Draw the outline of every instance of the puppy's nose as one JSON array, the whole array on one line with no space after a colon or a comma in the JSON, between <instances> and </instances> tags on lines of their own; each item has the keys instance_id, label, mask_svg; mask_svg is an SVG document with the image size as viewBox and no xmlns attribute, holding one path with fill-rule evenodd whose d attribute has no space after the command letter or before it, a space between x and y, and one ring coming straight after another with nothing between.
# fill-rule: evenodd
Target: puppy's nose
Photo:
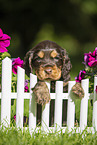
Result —
<instances>
[{"instance_id":1,"label":"puppy's nose","mask_svg":"<svg viewBox=\"0 0 97 145\"><path fill-rule=\"evenodd\" d=\"M46 72L44 73L51 74L52 73L52 69L48 69L44 70Z\"/></svg>"}]
</instances>

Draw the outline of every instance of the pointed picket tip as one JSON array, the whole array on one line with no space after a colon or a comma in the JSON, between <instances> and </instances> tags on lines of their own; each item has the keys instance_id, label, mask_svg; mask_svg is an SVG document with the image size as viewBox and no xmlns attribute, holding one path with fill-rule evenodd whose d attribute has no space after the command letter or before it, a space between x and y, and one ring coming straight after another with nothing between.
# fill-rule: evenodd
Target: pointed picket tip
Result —
<instances>
[{"instance_id":1,"label":"pointed picket tip","mask_svg":"<svg viewBox=\"0 0 97 145\"><path fill-rule=\"evenodd\" d=\"M8 57L7 57L3 59L2 62L11 62L12 60Z\"/></svg>"},{"instance_id":2,"label":"pointed picket tip","mask_svg":"<svg viewBox=\"0 0 97 145\"><path fill-rule=\"evenodd\" d=\"M25 69L21 68L23 67L18 66L17 69L17 73L18 71L25 72Z\"/></svg>"},{"instance_id":3,"label":"pointed picket tip","mask_svg":"<svg viewBox=\"0 0 97 145\"><path fill-rule=\"evenodd\" d=\"M30 89L34 87L37 82L37 76L31 73L30 74ZM32 92L32 91L31 90L31 92Z\"/></svg>"},{"instance_id":4,"label":"pointed picket tip","mask_svg":"<svg viewBox=\"0 0 97 145\"><path fill-rule=\"evenodd\" d=\"M32 77L36 78L38 77L34 74L30 73L30 77Z\"/></svg>"},{"instance_id":5,"label":"pointed picket tip","mask_svg":"<svg viewBox=\"0 0 97 145\"><path fill-rule=\"evenodd\" d=\"M12 66L12 60L10 58L6 57L6 58L2 60L2 77L3 79L7 76L6 75L8 76L8 74L11 78Z\"/></svg>"}]
</instances>

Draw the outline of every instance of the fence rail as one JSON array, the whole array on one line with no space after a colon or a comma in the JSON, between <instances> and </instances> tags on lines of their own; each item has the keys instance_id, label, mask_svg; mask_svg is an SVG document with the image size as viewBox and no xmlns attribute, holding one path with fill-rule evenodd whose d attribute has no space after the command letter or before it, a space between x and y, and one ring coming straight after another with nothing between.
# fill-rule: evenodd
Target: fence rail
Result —
<instances>
[{"instance_id":1,"label":"fence rail","mask_svg":"<svg viewBox=\"0 0 97 145\"><path fill-rule=\"evenodd\" d=\"M25 72L25 70L19 67L18 66L17 81L17 92L15 93L11 92L11 88L12 62L9 58L5 58L2 62L2 89L0 93L1 105L1 123L3 123L6 127L9 123L10 125L11 111L11 99L15 99L17 100L16 105L16 123L17 127L21 127L23 130L23 123L24 103L24 99L29 99L29 129L31 132L32 128L34 130L36 127L36 123L37 109L34 96L32 91L31 88L33 88L37 82L37 76L32 74L30 74L30 93L24 93ZM68 130L71 131L73 128L74 130L75 116L75 103L74 99L72 99L71 87L75 84L75 81L69 81L68 88L68 93L63 93L63 82L61 81L56 81L56 92L54 93L50 93L51 99L55 99L55 108L54 123L54 127L49 127L49 119L50 107L50 103L46 104L42 109L42 128L47 131L47 129L54 129L54 131L57 123L57 129L60 128L58 129L62 128L65 132L65 130L68 126ZM88 104L88 100L93 98L93 114L92 127L89 127L89 131L90 130L94 131L94 126L96 131L97 131L97 95L95 90L97 83L97 77L95 77L94 80L94 92L93 94L89 94L88 90L89 88L89 81L88 79L82 80L82 82L81 83L84 90L85 94L84 98L81 100L80 111L80 127L77 127L78 132L84 130L87 125ZM62 127L62 104L63 100L68 100L67 111L67 127ZM46 82L47 85L50 91L50 82ZM5 120L7 120L7 124L6 122Z\"/></svg>"}]
</instances>

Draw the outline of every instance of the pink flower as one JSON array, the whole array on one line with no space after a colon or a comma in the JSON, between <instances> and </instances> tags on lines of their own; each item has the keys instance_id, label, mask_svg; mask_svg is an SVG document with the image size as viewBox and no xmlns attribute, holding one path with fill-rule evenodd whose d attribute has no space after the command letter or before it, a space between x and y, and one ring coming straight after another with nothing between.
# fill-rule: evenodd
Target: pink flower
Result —
<instances>
[{"instance_id":1,"label":"pink flower","mask_svg":"<svg viewBox=\"0 0 97 145\"><path fill-rule=\"evenodd\" d=\"M14 74L17 74L17 68L18 66L23 67L23 59L22 61L19 57L17 58L12 60L12 70Z\"/></svg>"},{"instance_id":2,"label":"pink flower","mask_svg":"<svg viewBox=\"0 0 97 145\"><path fill-rule=\"evenodd\" d=\"M97 85L95 90L96 92L97 95Z\"/></svg>"},{"instance_id":3,"label":"pink flower","mask_svg":"<svg viewBox=\"0 0 97 145\"><path fill-rule=\"evenodd\" d=\"M84 54L84 58L85 64L91 67L92 67L96 65L97 65L97 47L96 47L94 52L92 54L91 52L87 53Z\"/></svg>"},{"instance_id":4,"label":"pink flower","mask_svg":"<svg viewBox=\"0 0 97 145\"><path fill-rule=\"evenodd\" d=\"M16 122L16 115L14 115L14 119Z\"/></svg>"},{"instance_id":5,"label":"pink flower","mask_svg":"<svg viewBox=\"0 0 97 145\"><path fill-rule=\"evenodd\" d=\"M28 86L27 86L29 81L27 80L25 80L25 83L24 92L28 92L29 90Z\"/></svg>"},{"instance_id":6,"label":"pink flower","mask_svg":"<svg viewBox=\"0 0 97 145\"><path fill-rule=\"evenodd\" d=\"M10 41L11 39L7 34L3 34L3 32L1 28L0 29L0 52L3 53L9 51L5 48L8 47L10 45Z\"/></svg>"},{"instance_id":7,"label":"pink flower","mask_svg":"<svg viewBox=\"0 0 97 145\"><path fill-rule=\"evenodd\" d=\"M80 70L79 75L76 77L75 78L76 82L81 82L82 79L84 79L84 76L86 72L85 70Z\"/></svg>"},{"instance_id":8,"label":"pink flower","mask_svg":"<svg viewBox=\"0 0 97 145\"><path fill-rule=\"evenodd\" d=\"M25 86L24 91L27 92L28 92L28 88L29 90L28 86Z\"/></svg>"}]
</instances>

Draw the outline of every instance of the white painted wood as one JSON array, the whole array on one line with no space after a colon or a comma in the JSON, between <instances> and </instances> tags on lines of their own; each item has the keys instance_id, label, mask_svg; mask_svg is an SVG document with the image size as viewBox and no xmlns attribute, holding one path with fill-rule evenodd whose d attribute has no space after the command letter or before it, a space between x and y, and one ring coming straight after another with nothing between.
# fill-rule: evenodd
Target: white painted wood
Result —
<instances>
[{"instance_id":1,"label":"white painted wood","mask_svg":"<svg viewBox=\"0 0 97 145\"><path fill-rule=\"evenodd\" d=\"M15 93L11 93L11 84L12 66L12 62L9 58L5 58L2 62L2 89L0 93L1 105L1 123L2 123L6 126L10 125L11 107L11 99L17 99L16 112L16 123L17 127L21 127L23 130L23 121L24 103L24 99L28 99L30 100L29 107L29 127L30 131L36 128L36 114L37 112L36 107L35 96L34 96L32 91L31 88L33 88L37 82L37 76L32 74L30 74L30 93L24 93L24 89L25 73L24 69L18 67L17 82L17 92ZM73 98L72 100L72 95L71 91L72 87L75 83L75 81L70 81L68 85L68 93L63 93L63 82L59 81L57 81L56 84L56 93L50 93L51 99L55 99L55 124L58 124L59 127L63 129L64 128L65 131L66 127L62 127L62 100L64 99L68 99L67 118L67 125L70 132L74 127L75 113L75 104ZM88 104L88 100L89 98L93 98L93 93L91 94L88 93L89 84L89 80L87 79L81 81L83 82L81 83L84 90L85 94L84 98L81 100L80 117L80 127L77 128L77 129L82 131L87 125L87 120ZM97 85L97 77L95 77L94 80L94 92L93 111L93 126L94 127L87 128L93 131L95 130L92 128L95 127L96 132L97 130L97 95L95 90ZM49 113L50 105L49 103L45 105L42 112L42 125L44 128L46 132L48 127L49 130L52 127L49 127ZM46 83L50 91L50 84L51 83L47 82ZM55 127L53 127L53 132L55 129Z\"/></svg>"},{"instance_id":2,"label":"white painted wood","mask_svg":"<svg viewBox=\"0 0 97 145\"><path fill-rule=\"evenodd\" d=\"M11 109L11 84L12 70L12 62L7 56L2 62L2 95L1 99L2 97L1 102L1 123L2 123L6 126L10 125L10 121Z\"/></svg>"},{"instance_id":3,"label":"white painted wood","mask_svg":"<svg viewBox=\"0 0 97 145\"><path fill-rule=\"evenodd\" d=\"M13 93L15 92L11 92L11 99L16 99L17 97L17 92ZM62 93L62 94L61 98L65 100L66 99L68 99L68 93ZM30 99L30 93L26 93L28 92L24 93L24 99ZM94 97L94 93L88 93L88 99L93 99ZM55 99L55 93L50 93L50 95L51 99ZM1 98L1 91L0 93L0 100Z\"/></svg>"},{"instance_id":4,"label":"white painted wood","mask_svg":"<svg viewBox=\"0 0 97 145\"><path fill-rule=\"evenodd\" d=\"M97 81L97 77L94 77L94 93L93 106L93 118L92 122L93 126L97 132L97 95L96 91Z\"/></svg>"},{"instance_id":5,"label":"white painted wood","mask_svg":"<svg viewBox=\"0 0 97 145\"><path fill-rule=\"evenodd\" d=\"M72 98L72 94L71 90L74 85L75 85L75 81L69 81L68 86L68 100L67 113L67 126L69 131L70 131L74 128L75 114L75 103L73 99Z\"/></svg>"},{"instance_id":6,"label":"white painted wood","mask_svg":"<svg viewBox=\"0 0 97 145\"><path fill-rule=\"evenodd\" d=\"M37 106L35 105L37 105L35 101L35 97L32 90L31 89L32 88L34 87L37 82L37 76L30 73L30 97L29 108L29 129L31 132L34 128L35 130L36 124L36 116L37 108L36 110Z\"/></svg>"},{"instance_id":7,"label":"white painted wood","mask_svg":"<svg viewBox=\"0 0 97 145\"><path fill-rule=\"evenodd\" d=\"M25 76L25 70L20 67L18 67L17 70L17 95L16 110L16 126L22 128L23 130L23 120L24 106L24 97L23 99L24 94L24 90Z\"/></svg>"},{"instance_id":8,"label":"white painted wood","mask_svg":"<svg viewBox=\"0 0 97 145\"><path fill-rule=\"evenodd\" d=\"M57 81L56 84L56 92L55 105L55 117L54 115L55 119L54 117L54 123L57 128L62 126L62 98L61 98L63 91L63 82L61 81Z\"/></svg>"},{"instance_id":9,"label":"white painted wood","mask_svg":"<svg viewBox=\"0 0 97 145\"><path fill-rule=\"evenodd\" d=\"M85 96L84 94L84 98L81 100L80 113L80 127L81 131L84 130L87 125L87 120L88 106L88 95L89 83L89 79L85 79L81 81L82 86L84 90Z\"/></svg>"},{"instance_id":10,"label":"white painted wood","mask_svg":"<svg viewBox=\"0 0 97 145\"><path fill-rule=\"evenodd\" d=\"M46 105L42 107L42 126L44 130L48 129L49 125L49 115L50 103L47 103ZM47 87L48 85L49 93L50 91L50 82L46 82Z\"/></svg>"}]
</instances>

